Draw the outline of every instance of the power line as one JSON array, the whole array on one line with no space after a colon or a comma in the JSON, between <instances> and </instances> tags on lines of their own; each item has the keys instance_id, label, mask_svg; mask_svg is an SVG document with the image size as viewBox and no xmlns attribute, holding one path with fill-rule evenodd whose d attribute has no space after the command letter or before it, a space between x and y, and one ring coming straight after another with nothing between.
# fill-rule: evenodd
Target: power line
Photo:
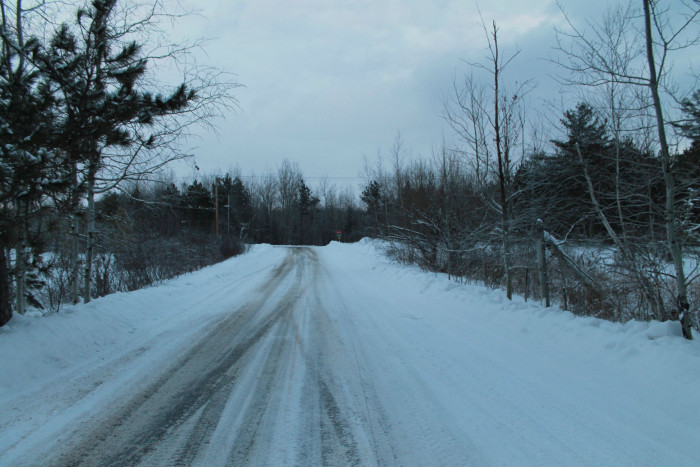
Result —
<instances>
[{"instance_id":1,"label":"power line","mask_svg":"<svg viewBox=\"0 0 700 467\"><path fill-rule=\"evenodd\" d=\"M323 181L321 180L344 182L361 182L365 180L364 178L357 176L302 176L303 179L309 181ZM276 180L279 176L272 174L274 175L237 175L232 178L238 177L243 180L269 180L271 179ZM169 179L173 181L188 181L197 180L199 177L186 176L181 177L176 177ZM204 175L199 178L222 178L222 176L216 175Z\"/></svg>"}]
</instances>

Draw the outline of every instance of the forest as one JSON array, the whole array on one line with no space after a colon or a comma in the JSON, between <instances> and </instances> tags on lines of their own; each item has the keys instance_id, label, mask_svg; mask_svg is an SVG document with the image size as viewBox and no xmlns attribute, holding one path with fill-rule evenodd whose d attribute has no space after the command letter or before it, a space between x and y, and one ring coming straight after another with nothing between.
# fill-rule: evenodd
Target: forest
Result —
<instances>
[{"instance_id":1,"label":"forest","mask_svg":"<svg viewBox=\"0 0 700 467\"><path fill-rule=\"evenodd\" d=\"M498 24L482 22L489 57L452 83L452 93L443 100L443 116L456 137L431 154L409 158L399 134L386 157L365 167L359 196L348 188L340 189L326 181L310 187L297 163L286 159L262 176L248 176L239 171L177 180L165 170L171 163L189 158L180 145L195 125L206 125L235 106L236 83L215 69L195 68L182 82L163 87L148 70L161 58L174 58L188 47L154 51L144 46L161 12L145 9L139 19L123 20L129 2L94 0L75 10L73 19L33 36L25 19L37 9L3 1L0 61L0 325L31 307L46 313L114 292L138 289L244 252L247 244L326 245L342 232L342 241L352 242L366 236L382 239L393 257L459 281L479 282L544 304L615 321L640 320L678 320L687 339L698 326L700 232L700 89L677 93L669 56L698 49L698 4L690 2L678 17L649 0L618 9L582 33L570 21L566 30L557 31L557 62L565 85L578 90L578 101L547 123L527 106L534 83L509 81L507 71L519 53L500 50Z\"/></svg>"}]
</instances>

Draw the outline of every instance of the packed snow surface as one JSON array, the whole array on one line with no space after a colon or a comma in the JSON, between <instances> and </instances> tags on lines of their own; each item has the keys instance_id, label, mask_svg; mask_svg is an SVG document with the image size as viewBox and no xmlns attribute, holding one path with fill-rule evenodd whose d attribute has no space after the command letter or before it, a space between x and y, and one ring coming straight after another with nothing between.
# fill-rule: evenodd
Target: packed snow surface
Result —
<instances>
[{"instance_id":1,"label":"packed snow surface","mask_svg":"<svg viewBox=\"0 0 700 467\"><path fill-rule=\"evenodd\" d=\"M700 466L700 343L681 339L677 323L610 323L515 299L510 303L501 291L449 281L446 277L389 262L371 241L354 244L333 243L326 247L289 247L255 246L247 254L146 290L112 295L47 316L16 316L0 333L0 465L544 465Z\"/></svg>"}]
</instances>

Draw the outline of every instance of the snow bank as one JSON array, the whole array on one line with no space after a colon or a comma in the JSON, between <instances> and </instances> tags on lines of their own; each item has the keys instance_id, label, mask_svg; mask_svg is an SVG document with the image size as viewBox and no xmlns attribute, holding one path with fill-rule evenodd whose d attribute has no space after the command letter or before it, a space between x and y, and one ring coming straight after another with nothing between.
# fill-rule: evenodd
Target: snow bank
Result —
<instances>
[{"instance_id":1,"label":"snow bank","mask_svg":"<svg viewBox=\"0 0 700 467\"><path fill-rule=\"evenodd\" d=\"M128 293L117 293L96 299L87 304L66 307L59 313L42 316L37 313L29 313L23 316L15 314L10 322L0 329L0 372L0 404L12 395L38 387L70 369L76 369L82 366L93 366L98 362L121 355L136 348L166 332L179 333L172 340L175 345L179 339L185 339L225 310L217 306L216 302L206 309L206 315L188 313L201 299L201 290L224 278L231 284L243 282L246 276L259 268L258 264L267 264L271 256L280 255L280 250L267 245L256 245L246 254L165 282L159 285Z\"/></svg>"},{"instance_id":2,"label":"snow bank","mask_svg":"<svg viewBox=\"0 0 700 467\"><path fill-rule=\"evenodd\" d=\"M348 288L360 290L360 283L369 282L388 299L381 301L369 296L364 305L368 310L364 329L382 329L406 340L401 351L386 349L384 353L400 354L393 357L394 365L409 365L431 389L430 393L441 394L448 409L440 422L445 431L468 439L496 465L566 465L579 456L576 465L700 465L697 447L700 443L700 342L682 339L678 322L641 322L615 323L590 317L579 317L555 307L546 308L517 296L509 302L502 291L450 281L445 274L427 273L414 266L397 265L383 256L383 243L364 240L356 245L332 243L323 256L330 263L342 265ZM551 451L551 443L565 442L561 452ZM391 397L400 401L403 387L396 387ZM391 370L379 367L376 375Z\"/></svg>"},{"instance_id":3,"label":"snow bank","mask_svg":"<svg viewBox=\"0 0 700 467\"><path fill-rule=\"evenodd\" d=\"M398 265L383 255L384 243L364 238L357 245L332 242L327 248L330 257L343 264L347 271L371 269L374 273L370 279L364 274L364 279L373 281L375 287L388 295L405 296L405 290L412 290L425 299L426 306L421 310L424 315L440 312L440 319L449 323L465 323L469 326L483 325L504 336L513 336L512 340L543 355L542 361L570 361L572 366L577 365L577 373L583 370L591 373L571 375L576 378L589 377L594 373L602 373L607 365L613 373L620 369L646 376L645 385L653 385L656 380L672 381L693 379L700 388L700 340L688 341L682 338L680 326L677 322L639 322L615 323L591 317L576 316L557 307L544 308L537 302L526 302L518 295L510 302L501 290L493 290L481 285L459 284L449 280L445 274L424 272L416 266ZM700 396L677 394L677 398L689 402L693 413L700 415ZM659 393L659 402L674 396L667 393Z\"/></svg>"}]
</instances>

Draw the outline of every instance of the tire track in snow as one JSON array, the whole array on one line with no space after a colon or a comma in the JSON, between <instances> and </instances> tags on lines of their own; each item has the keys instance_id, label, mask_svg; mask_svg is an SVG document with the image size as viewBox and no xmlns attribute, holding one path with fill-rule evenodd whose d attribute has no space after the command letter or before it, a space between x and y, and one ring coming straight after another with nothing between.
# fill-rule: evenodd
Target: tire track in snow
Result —
<instances>
[{"instance_id":1,"label":"tire track in snow","mask_svg":"<svg viewBox=\"0 0 700 467\"><path fill-rule=\"evenodd\" d=\"M377 451L370 446L374 441L370 410L366 403L366 393L360 368L356 359L351 359L352 348L343 334L344 330L330 316L343 315L346 310L336 295L328 295L327 272L317 260L314 264L311 293L307 300L303 326L307 331L304 337L297 337L305 364L304 393L306 397L301 403L306 416L304 421L308 438L317 438L318 446L313 446L308 439L304 439L304 448L296 460L296 465L346 465L389 464L377 458ZM296 335L300 336L302 324L297 324ZM367 440L368 433L371 439Z\"/></svg>"},{"instance_id":2,"label":"tire track in snow","mask_svg":"<svg viewBox=\"0 0 700 467\"><path fill-rule=\"evenodd\" d=\"M116 378L124 368L167 339L174 330L168 329L141 342L138 347L125 353L106 360L86 361L85 365L92 365L91 370L86 373L84 366L77 367L71 374L63 374L58 380L48 382L44 388L39 387L36 391L20 395L16 403L23 408L22 412L28 414L34 413L38 411L29 409L42 402L41 394L51 393L53 399L62 401L62 407L72 407L99 392L104 381ZM190 313L192 308L202 308L215 305L233 291L238 289L245 282L256 276L261 276L261 272L270 267L266 265L246 273L229 282L215 282L217 286L204 296L199 296L175 310L173 317L186 313ZM208 316L196 322L191 331L194 336L221 320L221 316ZM35 433L29 430L24 433L20 432L16 433L12 443L7 445L5 449L12 449ZM21 415L9 420L13 423L27 422L31 421L31 417ZM39 440L34 450L40 450L46 444L47 440ZM62 382L67 379L71 380L72 384L62 388ZM62 411L57 411L56 416L64 415ZM80 418L81 414L76 412L75 417ZM59 436L67 433L62 431ZM50 416L55 416L53 410ZM55 435L48 439L55 439Z\"/></svg>"},{"instance_id":3,"label":"tire track in snow","mask_svg":"<svg viewBox=\"0 0 700 467\"><path fill-rule=\"evenodd\" d=\"M353 338L343 326L350 323L338 319L339 294L326 290L334 285L323 277L329 273L321 268L315 250L308 248L289 248L287 256L269 275L248 302L221 320L194 345L128 400L115 402L114 410L71 434L53 465L257 465L283 462L310 465L396 465L396 458L389 441L387 424L380 419L382 411L372 385L365 379ZM227 286L205 295L206 304L224 298ZM295 430L300 437L292 442L284 441L284 437ZM284 410L295 413L282 420ZM287 450L277 448L282 439Z\"/></svg>"},{"instance_id":4,"label":"tire track in snow","mask_svg":"<svg viewBox=\"0 0 700 467\"><path fill-rule=\"evenodd\" d=\"M284 310L275 330L277 337L273 342L269 355L265 358L260 380L255 386L253 399L240 409L244 412L229 461L235 465L256 465L273 463L271 456L282 404L280 400L289 395L283 391L291 389L282 382L283 376L294 374L294 363L298 358L303 362L304 382L297 410L308 415L296 420L303 435L299 442L303 447L297 450L296 463L300 465L359 465L362 461L357 449L357 444L346 417L346 410L342 409L334 394L334 389L327 381L327 375L321 357L327 349L317 338L331 329L316 329L318 315L308 316L309 295L315 296L315 286L318 280L318 261L314 250L306 248L295 248L294 253L298 257L297 276L293 293L279 304ZM310 324L313 328L303 335L300 328ZM321 307L313 307L317 312Z\"/></svg>"},{"instance_id":5,"label":"tire track in snow","mask_svg":"<svg viewBox=\"0 0 700 467\"><path fill-rule=\"evenodd\" d=\"M259 290L257 298L222 321L218 327L204 337L169 369L145 390L134 396L96 426L82 431L83 438L57 459L56 465L136 464L147 455L157 449L159 444L171 436L195 414L201 411L201 415L185 445L196 450L218 422L217 417L243 363L236 365L280 320L284 309L274 305L271 312L263 313L269 302L282 294L280 301L272 304L285 303L295 291L288 274L295 269L295 254L290 254L272 273L269 280ZM181 449L177 461L186 462L193 450Z\"/></svg>"},{"instance_id":6,"label":"tire track in snow","mask_svg":"<svg viewBox=\"0 0 700 467\"><path fill-rule=\"evenodd\" d=\"M343 340L347 361L346 376L352 375L353 381L347 385L359 389L354 395L353 405L361 414L357 423L361 425L355 429L364 433L367 444L363 458L363 463L371 463L377 465L399 465L399 460L391 439L391 426L377 394L373 379L369 375L366 365L367 359L374 357L363 352L360 336L356 334L357 324L352 321L353 312L347 305L347 298L342 296L337 285L338 278L333 275L331 271L322 262L319 266L321 279L314 284L319 294L316 298L320 308L325 304L332 303L337 308L332 315L337 321L330 324L330 315L324 314L323 318L327 322L326 327L333 327L333 333L325 332L320 335L333 335Z\"/></svg>"}]
</instances>

